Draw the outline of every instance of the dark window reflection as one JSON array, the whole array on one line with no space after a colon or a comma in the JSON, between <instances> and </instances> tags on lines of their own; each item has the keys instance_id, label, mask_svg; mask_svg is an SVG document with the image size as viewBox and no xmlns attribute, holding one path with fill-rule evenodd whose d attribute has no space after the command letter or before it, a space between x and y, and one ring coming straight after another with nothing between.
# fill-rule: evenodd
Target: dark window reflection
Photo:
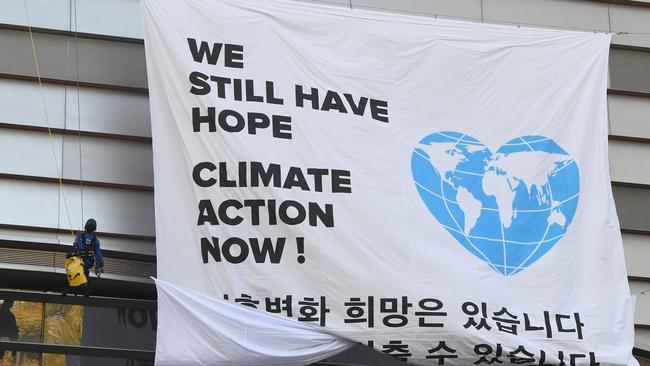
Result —
<instances>
[{"instance_id":1,"label":"dark window reflection","mask_svg":"<svg viewBox=\"0 0 650 366\"><path fill-rule=\"evenodd\" d=\"M4 358L0 362L0 366L40 366L40 355L37 353L33 353L17 352L15 356L13 355L11 351L7 351Z\"/></svg>"},{"instance_id":2,"label":"dark window reflection","mask_svg":"<svg viewBox=\"0 0 650 366\"><path fill-rule=\"evenodd\" d=\"M41 303L9 300L0 300L0 340L7 341L41 342L42 316L43 306ZM35 366L40 364L39 355L35 353L29 353L6 350L0 348L0 366Z\"/></svg>"},{"instance_id":3,"label":"dark window reflection","mask_svg":"<svg viewBox=\"0 0 650 366\"><path fill-rule=\"evenodd\" d=\"M157 320L157 312L153 309L133 309L121 307L104 307L8 300L0 300L0 340L75 346L87 346L143 350L154 351L155 347ZM0 366L80 366L87 365L100 366L104 365L145 366L152 366L153 362L128 359L102 358L67 355L28 353L0 349Z\"/></svg>"},{"instance_id":4,"label":"dark window reflection","mask_svg":"<svg viewBox=\"0 0 650 366\"><path fill-rule=\"evenodd\" d=\"M15 324L18 330L18 341L29 342L41 342L41 336L43 304L35 302L4 300L0 306L4 306L10 314L14 316L15 320ZM4 330L2 335L5 336Z\"/></svg>"},{"instance_id":5,"label":"dark window reflection","mask_svg":"<svg viewBox=\"0 0 650 366\"><path fill-rule=\"evenodd\" d=\"M82 346L96 346L144 350L155 350L155 345L157 319L155 310L137 309L96 307L87 306L84 310Z\"/></svg>"},{"instance_id":6,"label":"dark window reflection","mask_svg":"<svg viewBox=\"0 0 650 366\"><path fill-rule=\"evenodd\" d=\"M96 357L86 356L66 355L44 354L43 355L43 366L49 365L56 366L83 366L87 365L98 366L154 366L153 361L144 361L131 359L117 358ZM63 363L47 363L56 361L59 360L63 360Z\"/></svg>"}]
</instances>

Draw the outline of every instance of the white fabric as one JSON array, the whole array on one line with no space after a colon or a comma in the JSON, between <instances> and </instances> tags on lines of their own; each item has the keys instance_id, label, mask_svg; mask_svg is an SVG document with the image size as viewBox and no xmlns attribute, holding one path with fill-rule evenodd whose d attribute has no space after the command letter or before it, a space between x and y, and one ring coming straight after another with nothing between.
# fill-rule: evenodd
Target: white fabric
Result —
<instances>
[{"instance_id":1,"label":"white fabric","mask_svg":"<svg viewBox=\"0 0 650 366\"><path fill-rule=\"evenodd\" d=\"M629 295L620 234L608 174L606 83L610 35L473 23L278 0L142 0L153 137L160 325L158 332L156 365L204 364L209 365L279 364L298 365L320 359L360 341L383 352L421 364L437 364L441 354L446 365L474 364L485 349L506 364L530 352L535 362L572 364L633 365L633 301ZM202 117L231 110L243 116L277 116L275 127L239 130L234 116L210 127L192 116L194 107ZM190 38L220 52L211 64L191 51ZM266 172L278 168L279 186L274 180L254 182L260 167ZM288 300L278 314L265 314L275 299ZM299 85L303 93L318 89L317 106L297 93ZM310 297L317 303L317 320L306 317ZM251 79L254 95L238 94L235 78L243 91ZM276 256L258 252L267 237ZM306 219L292 221L303 207ZM256 216L253 205L263 205ZM366 315L355 318L362 307Z\"/></svg>"},{"instance_id":2,"label":"white fabric","mask_svg":"<svg viewBox=\"0 0 650 366\"><path fill-rule=\"evenodd\" d=\"M352 345L350 341L327 333L317 328L263 312L247 311L239 306L217 299L156 279L159 308L166 311L159 311L158 324L158 341L166 346L156 348L156 363L174 365L276 365L305 365L336 354Z\"/></svg>"}]
</instances>

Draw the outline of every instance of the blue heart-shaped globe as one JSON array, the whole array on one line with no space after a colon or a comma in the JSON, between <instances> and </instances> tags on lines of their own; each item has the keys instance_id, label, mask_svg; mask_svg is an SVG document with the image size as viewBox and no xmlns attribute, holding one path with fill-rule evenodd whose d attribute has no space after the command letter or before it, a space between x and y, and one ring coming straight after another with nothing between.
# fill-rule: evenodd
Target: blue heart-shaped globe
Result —
<instances>
[{"instance_id":1,"label":"blue heart-shaped globe","mask_svg":"<svg viewBox=\"0 0 650 366\"><path fill-rule=\"evenodd\" d=\"M509 141L498 149L495 155L476 139L458 132L445 131L431 134L421 140L412 155L412 174L420 196L431 213L468 251L487 263L496 271L506 276L518 273L540 258L563 237L576 212L579 196L579 171L576 163L554 140L541 136L523 136Z\"/></svg>"}]
</instances>

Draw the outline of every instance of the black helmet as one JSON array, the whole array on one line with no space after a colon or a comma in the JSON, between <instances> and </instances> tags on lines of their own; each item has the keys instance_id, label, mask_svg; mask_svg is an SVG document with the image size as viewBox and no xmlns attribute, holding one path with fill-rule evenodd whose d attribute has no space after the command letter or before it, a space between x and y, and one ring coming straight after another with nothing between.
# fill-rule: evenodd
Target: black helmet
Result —
<instances>
[{"instance_id":1,"label":"black helmet","mask_svg":"<svg viewBox=\"0 0 650 366\"><path fill-rule=\"evenodd\" d=\"M92 219L87 220L87 221L85 224L85 231L88 232L94 232L97 228L97 224L96 220L91 218Z\"/></svg>"}]
</instances>

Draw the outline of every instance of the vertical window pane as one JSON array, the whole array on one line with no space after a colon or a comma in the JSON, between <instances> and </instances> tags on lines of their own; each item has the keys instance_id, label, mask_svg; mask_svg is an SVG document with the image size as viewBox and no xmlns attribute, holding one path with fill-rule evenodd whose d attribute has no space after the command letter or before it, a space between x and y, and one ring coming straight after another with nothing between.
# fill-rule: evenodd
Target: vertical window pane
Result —
<instances>
[{"instance_id":1,"label":"vertical window pane","mask_svg":"<svg viewBox=\"0 0 650 366\"><path fill-rule=\"evenodd\" d=\"M146 350L155 350L155 344L157 320L156 318L157 312L154 310L98 307L86 306L84 314L84 319L82 343L83 346L96 346L118 348Z\"/></svg>"},{"instance_id":2,"label":"vertical window pane","mask_svg":"<svg viewBox=\"0 0 650 366\"><path fill-rule=\"evenodd\" d=\"M45 312L44 343L70 345L81 345L83 317L83 305L78 305L58 304L48 303L45 306ZM49 362L44 364L50 365Z\"/></svg>"},{"instance_id":3,"label":"vertical window pane","mask_svg":"<svg viewBox=\"0 0 650 366\"><path fill-rule=\"evenodd\" d=\"M4 300L0 300L0 339L7 340L27 342L41 342L41 337L42 315L43 307L42 303L22 301Z\"/></svg>"}]
</instances>

